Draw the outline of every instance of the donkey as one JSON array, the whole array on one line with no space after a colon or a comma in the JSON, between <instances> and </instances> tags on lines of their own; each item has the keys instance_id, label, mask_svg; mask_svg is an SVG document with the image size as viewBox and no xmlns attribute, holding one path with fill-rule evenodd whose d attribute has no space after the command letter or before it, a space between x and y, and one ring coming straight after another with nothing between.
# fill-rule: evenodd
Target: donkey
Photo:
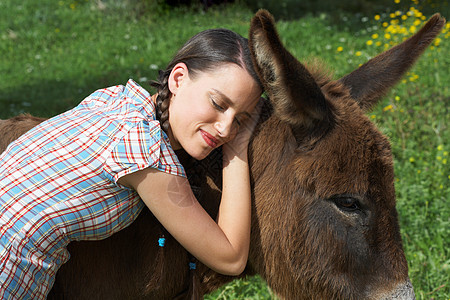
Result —
<instances>
[{"instance_id":1,"label":"donkey","mask_svg":"<svg viewBox=\"0 0 450 300\"><path fill-rule=\"evenodd\" d=\"M242 276L260 274L281 299L414 299L414 292L408 276L408 269L402 245L395 202L394 177L392 156L388 140L365 115L413 64L444 26L445 20L438 14L434 15L419 32L402 43L379 55L349 74L335 81L314 68L309 70L292 55L281 43L273 18L266 10L259 10L252 19L249 34L249 42L256 70L270 100L265 101L260 120L249 147L252 193L252 222L251 245L248 264ZM93 242L73 242L68 246L72 257L59 271L49 299L197 299L235 278L218 274L198 262L195 270L188 270L189 255L162 227L148 210L144 210L136 221L126 229L105 240ZM187 171L197 169L198 199L213 218L217 212L220 190L220 167L216 163L221 152L214 152L210 158L187 165ZM28 129L13 120L0 122L0 134L5 144L11 141L5 130L6 126L22 133ZM157 240L161 232L168 238L162 252L158 247ZM28 116L29 122L40 123ZM190 162L180 153L181 160Z\"/></svg>"}]
</instances>

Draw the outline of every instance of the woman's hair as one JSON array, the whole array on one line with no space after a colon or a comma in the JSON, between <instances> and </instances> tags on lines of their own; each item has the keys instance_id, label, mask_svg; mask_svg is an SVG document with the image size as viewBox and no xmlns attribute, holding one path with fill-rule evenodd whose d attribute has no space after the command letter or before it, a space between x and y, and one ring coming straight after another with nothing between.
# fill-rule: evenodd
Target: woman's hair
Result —
<instances>
[{"instance_id":1,"label":"woman's hair","mask_svg":"<svg viewBox=\"0 0 450 300\"><path fill-rule=\"evenodd\" d=\"M227 63L233 63L245 69L254 79L262 89L262 86L256 73L254 70L247 39L236 33L227 29L208 29L197 34L187 41L174 57L165 70L160 70L158 80L151 82L151 85L157 88L158 94L156 101L156 114L163 130L167 132L169 128L169 113L168 111L171 93L168 86L168 79L174 66L179 63L183 63L188 67L190 79L195 79L196 73L211 71L220 66Z\"/></svg>"}]
</instances>

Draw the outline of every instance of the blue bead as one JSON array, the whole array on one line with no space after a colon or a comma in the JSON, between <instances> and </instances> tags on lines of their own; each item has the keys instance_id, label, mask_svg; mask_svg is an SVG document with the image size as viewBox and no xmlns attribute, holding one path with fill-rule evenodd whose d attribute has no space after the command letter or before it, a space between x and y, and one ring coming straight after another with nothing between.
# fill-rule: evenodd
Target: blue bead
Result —
<instances>
[{"instance_id":1,"label":"blue bead","mask_svg":"<svg viewBox=\"0 0 450 300\"><path fill-rule=\"evenodd\" d=\"M196 268L196 263L192 262L189 263L189 267L191 270L195 270Z\"/></svg>"},{"instance_id":2,"label":"blue bead","mask_svg":"<svg viewBox=\"0 0 450 300\"><path fill-rule=\"evenodd\" d=\"M165 243L165 238L159 238L158 241L158 243L160 247L164 247Z\"/></svg>"}]
</instances>

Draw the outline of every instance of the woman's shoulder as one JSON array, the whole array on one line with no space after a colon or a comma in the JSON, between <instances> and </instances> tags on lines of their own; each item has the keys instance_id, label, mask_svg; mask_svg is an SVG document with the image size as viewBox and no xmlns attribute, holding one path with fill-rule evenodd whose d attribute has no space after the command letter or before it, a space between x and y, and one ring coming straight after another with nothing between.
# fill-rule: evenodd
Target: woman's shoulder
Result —
<instances>
[{"instance_id":1,"label":"woman's shoulder","mask_svg":"<svg viewBox=\"0 0 450 300\"><path fill-rule=\"evenodd\" d=\"M155 107L149 92L132 79L129 79L125 86L123 84L97 90L87 97L77 106L76 110L98 114L105 114L113 116L120 115L123 120L131 118L134 119L141 117L152 120L156 119Z\"/></svg>"}]
</instances>

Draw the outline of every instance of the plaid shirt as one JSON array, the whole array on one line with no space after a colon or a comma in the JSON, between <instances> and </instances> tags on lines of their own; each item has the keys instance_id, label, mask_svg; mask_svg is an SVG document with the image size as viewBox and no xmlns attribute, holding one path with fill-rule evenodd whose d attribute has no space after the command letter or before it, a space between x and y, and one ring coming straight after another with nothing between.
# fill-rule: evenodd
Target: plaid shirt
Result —
<instances>
[{"instance_id":1,"label":"plaid shirt","mask_svg":"<svg viewBox=\"0 0 450 300\"><path fill-rule=\"evenodd\" d=\"M71 110L42 123L12 143L0 157L0 299L44 299L51 288L58 268L70 258L66 246L70 241L103 239L131 224L144 206L137 193L118 184L118 179L127 174L150 167L172 174L185 176L185 172L169 143L168 138L155 119L155 108L149 93L130 79L126 86L116 86L96 91Z\"/></svg>"}]
</instances>

